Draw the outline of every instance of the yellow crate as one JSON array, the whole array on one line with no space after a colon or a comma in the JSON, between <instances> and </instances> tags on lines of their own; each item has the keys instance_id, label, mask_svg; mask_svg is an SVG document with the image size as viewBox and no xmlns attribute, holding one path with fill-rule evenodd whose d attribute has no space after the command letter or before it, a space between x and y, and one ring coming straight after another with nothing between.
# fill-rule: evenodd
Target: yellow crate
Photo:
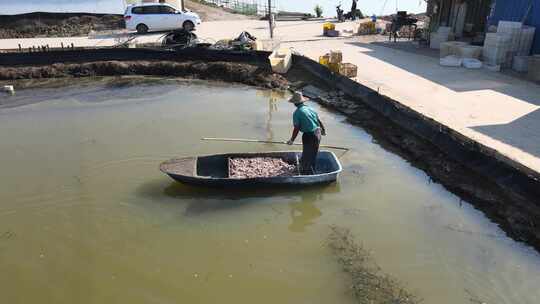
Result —
<instances>
[{"instance_id":1,"label":"yellow crate","mask_svg":"<svg viewBox=\"0 0 540 304\"><path fill-rule=\"evenodd\" d=\"M357 77L358 70L357 66L351 63L343 63L339 64L339 73L344 76L351 78L353 78Z\"/></svg>"},{"instance_id":2,"label":"yellow crate","mask_svg":"<svg viewBox=\"0 0 540 304\"><path fill-rule=\"evenodd\" d=\"M328 22L327 22L323 24L323 31L334 30L335 30L335 24Z\"/></svg>"},{"instance_id":3,"label":"yellow crate","mask_svg":"<svg viewBox=\"0 0 540 304\"><path fill-rule=\"evenodd\" d=\"M328 54L323 55L325 56L320 56L319 58L319 62L321 65L328 66L330 59L330 55Z\"/></svg>"},{"instance_id":4,"label":"yellow crate","mask_svg":"<svg viewBox=\"0 0 540 304\"><path fill-rule=\"evenodd\" d=\"M376 32L376 25L374 22L370 21L371 22L365 22L360 24L358 28L357 34L362 35L368 35L375 34Z\"/></svg>"},{"instance_id":5,"label":"yellow crate","mask_svg":"<svg viewBox=\"0 0 540 304\"><path fill-rule=\"evenodd\" d=\"M339 69L340 65L339 63L330 63L329 62L328 67L330 70L331 71L335 73L339 73Z\"/></svg>"},{"instance_id":6,"label":"yellow crate","mask_svg":"<svg viewBox=\"0 0 540 304\"><path fill-rule=\"evenodd\" d=\"M335 50L330 52L330 63L338 64L342 62L342 58L343 58L342 52L338 50Z\"/></svg>"}]
</instances>

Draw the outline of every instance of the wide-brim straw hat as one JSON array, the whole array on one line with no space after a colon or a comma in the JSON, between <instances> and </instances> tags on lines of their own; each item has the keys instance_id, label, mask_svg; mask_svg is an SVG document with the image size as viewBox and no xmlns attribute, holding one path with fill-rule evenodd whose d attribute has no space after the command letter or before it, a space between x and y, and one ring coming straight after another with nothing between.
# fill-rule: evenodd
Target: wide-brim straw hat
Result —
<instances>
[{"instance_id":1,"label":"wide-brim straw hat","mask_svg":"<svg viewBox=\"0 0 540 304\"><path fill-rule=\"evenodd\" d=\"M297 104L306 102L307 100L302 93L303 92L297 91L295 92L294 92L292 97L289 100L290 103Z\"/></svg>"}]
</instances>

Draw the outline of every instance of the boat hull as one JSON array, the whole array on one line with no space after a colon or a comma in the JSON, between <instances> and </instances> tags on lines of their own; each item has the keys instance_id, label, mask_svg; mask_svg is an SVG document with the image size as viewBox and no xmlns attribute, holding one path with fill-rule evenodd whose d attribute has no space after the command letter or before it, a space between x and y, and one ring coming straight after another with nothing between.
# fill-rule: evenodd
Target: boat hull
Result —
<instances>
[{"instance_id":1,"label":"boat hull","mask_svg":"<svg viewBox=\"0 0 540 304\"><path fill-rule=\"evenodd\" d=\"M313 175L280 176L272 177L242 178L228 178L228 166L224 166L230 157L279 157L290 163L295 163L295 160L301 156L301 152L294 151L292 152L243 153L214 155L176 159L163 163L160 167L161 171L177 181L188 185L210 187L218 187L251 188L269 186L306 186L336 182L339 174L342 170L341 164L337 158L332 152L324 151L319 152L317 159L317 174Z\"/></svg>"}]
</instances>

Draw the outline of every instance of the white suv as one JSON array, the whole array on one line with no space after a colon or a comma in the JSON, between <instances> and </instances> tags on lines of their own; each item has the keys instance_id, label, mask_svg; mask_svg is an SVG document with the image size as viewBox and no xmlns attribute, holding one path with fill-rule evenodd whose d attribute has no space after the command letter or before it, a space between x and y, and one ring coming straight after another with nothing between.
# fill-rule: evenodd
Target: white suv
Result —
<instances>
[{"instance_id":1,"label":"white suv","mask_svg":"<svg viewBox=\"0 0 540 304\"><path fill-rule=\"evenodd\" d=\"M187 11L183 12L178 10L171 5L158 3L144 3L146 4L129 5L126 10L124 16L127 30L136 30L140 35L152 31L162 31L183 28L188 31L194 30L196 25L202 24L199 16L195 13Z\"/></svg>"}]
</instances>

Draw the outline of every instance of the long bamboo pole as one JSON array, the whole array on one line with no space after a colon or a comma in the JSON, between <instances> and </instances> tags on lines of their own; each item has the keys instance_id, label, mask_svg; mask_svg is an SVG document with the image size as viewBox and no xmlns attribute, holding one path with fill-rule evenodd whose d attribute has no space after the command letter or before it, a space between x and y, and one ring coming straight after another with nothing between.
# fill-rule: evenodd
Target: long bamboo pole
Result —
<instances>
[{"instance_id":1,"label":"long bamboo pole","mask_svg":"<svg viewBox=\"0 0 540 304\"><path fill-rule=\"evenodd\" d=\"M202 140L207 141L216 141L231 142L235 142L256 143L277 144L287 144L287 142L283 141L269 141L253 139L247 139L225 138L202 138ZM318 147L324 148L348 151L351 149L349 148L336 146L326 145L321 145ZM301 145L303 144L297 143L293 144L294 145Z\"/></svg>"}]
</instances>

